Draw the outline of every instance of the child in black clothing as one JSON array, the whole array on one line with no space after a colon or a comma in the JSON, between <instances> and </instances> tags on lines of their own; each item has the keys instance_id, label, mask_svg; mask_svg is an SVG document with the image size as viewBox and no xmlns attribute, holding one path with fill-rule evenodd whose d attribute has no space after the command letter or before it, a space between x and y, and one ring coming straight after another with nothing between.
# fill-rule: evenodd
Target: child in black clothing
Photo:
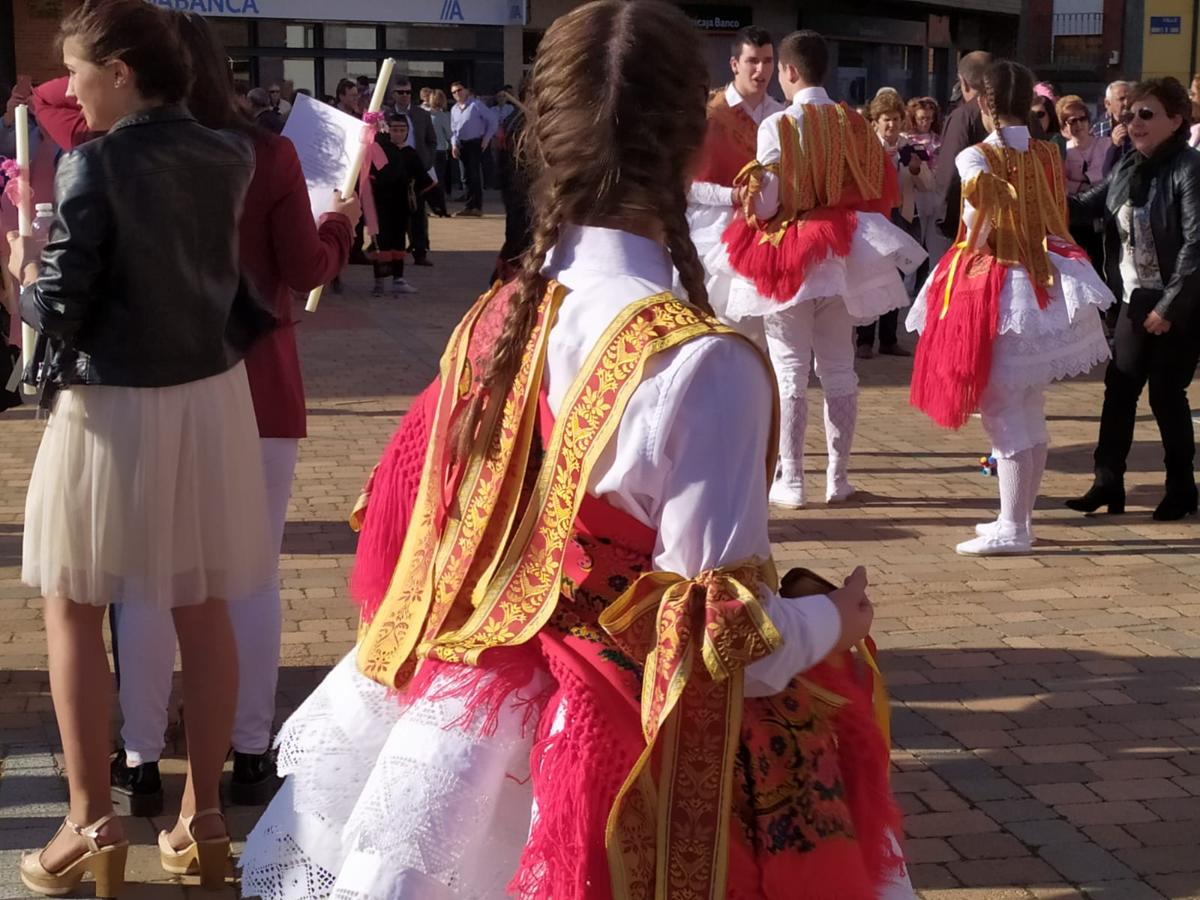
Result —
<instances>
[{"instance_id":1,"label":"child in black clothing","mask_svg":"<svg viewBox=\"0 0 1200 900\"><path fill-rule=\"evenodd\" d=\"M404 278L404 262L410 216L416 208L416 195L430 189L435 184L422 167L415 149L407 145L409 133L409 120L404 114L395 113L388 116L388 133L375 138L387 157L387 163L381 167L373 167L371 181L380 231L374 238L374 249L369 255L373 263L375 279L373 295L380 296L384 293L388 274L392 276L392 294L414 294L418 290Z\"/></svg>"}]
</instances>

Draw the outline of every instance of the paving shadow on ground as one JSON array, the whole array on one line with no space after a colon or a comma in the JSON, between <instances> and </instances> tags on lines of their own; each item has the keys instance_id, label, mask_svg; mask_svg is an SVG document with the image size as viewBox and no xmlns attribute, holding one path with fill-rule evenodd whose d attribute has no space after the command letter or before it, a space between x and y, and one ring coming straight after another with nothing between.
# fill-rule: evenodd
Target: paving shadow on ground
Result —
<instances>
[{"instance_id":1,"label":"paving shadow on ground","mask_svg":"<svg viewBox=\"0 0 1200 900\"><path fill-rule=\"evenodd\" d=\"M294 555L354 555L357 549L358 535L350 528L346 519L338 520L315 521L311 520L290 521L285 524L282 553ZM348 512L352 506L353 498L347 498L345 504Z\"/></svg>"},{"instance_id":2,"label":"paving shadow on ground","mask_svg":"<svg viewBox=\"0 0 1200 900\"><path fill-rule=\"evenodd\" d=\"M19 567L21 563L23 532L23 526L16 524L0 524L0 567Z\"/></svg>"},{"instance_id":3,"label":"paving shadow on ground","mask_svg":"<svg viewBox=\"0 0 1200 900\"><path fill-rule=\"evenodd\" d=\"M1078 650L987 648L963 649L900 649L883 651L881 659L893 701L892 726L900 775L893 776L902 800L910 838L959 840L960 831L939 831L938 813L974 811L979 833L1005 831L1019 842L1003 855L1036 859L1075 884L1112 883L1108 897L1148 896L1128 885L1147 882L1168 897L1191 897L1200 886L1200 865L1194 857L1200 819L1200 659L1177 656L1124 656ZM917 877L941 878L943 868L967 887L1032 886L1021 882L984 880L977 865L963 859L936 866L917 866Z\"/></svg>"}]
</instances>

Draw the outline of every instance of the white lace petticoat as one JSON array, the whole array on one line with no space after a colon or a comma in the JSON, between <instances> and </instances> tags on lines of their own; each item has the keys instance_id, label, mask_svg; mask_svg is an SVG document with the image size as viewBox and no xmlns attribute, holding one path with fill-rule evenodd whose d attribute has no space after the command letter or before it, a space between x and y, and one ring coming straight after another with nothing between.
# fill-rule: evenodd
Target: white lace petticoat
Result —
<instances>
[{"instance_id":1,"label":"white lace petticoat","mask_svg":"<svg viewBox=\"0 0 1200 900\"><path fill-rule=\"evenodd\" d=\"M910 298L904 286L902 275L916 270L927 256L919 243L881 214L861 212L857 214L857 224L848 257L829 257L809 267L800 290L790 300L780 301L760 296L753 282L733 271L724 242L718 242L702 258L709 275L722 274L730 279L729 295L725 314L733 320L770 315L807 300L842 297L852 317L858 322L868 322L882 314L908 305Z\"/></svg>"},{"instance_id":2,"label":"white lace petticoat","mask_svg":"<svg viewBox=\"0 0 1200 900\"><path fill-rule=\"evenodd\" d=\"M405 706L397 695L358 673L355 649L346 655L287 722L278 739L278 769L286 780L250 835L241 860L243 896L274 900L504 900L527 840L535 811L529 766L534 730L526 727L530 701L542 695L551 678L544 670L503 703L494 733L482 734L483 713L463 724L464 700L456 697L432 699L447 679L440 675L422 697ZM916 900L906 871L900 871L879 888L879 900ZM552 712L551 733L559 729L569 712L562 706Z\"/></svg>"},{"instance_id":3,"label":"white lace petticoat","mask_svg":"<svg viewBox=\"0 0 1200 900\"><path fill-rule=\"evenodd\" d=\"M1110 353L1099 313L1116 300L1088 260L1063 257L1052 253L1048 256L1056 270L1048 307L1041 310L1026 270L1013 266L1006 273L1000 296L998 334L994 349L990 382L1016 388L1043 385L1086 373L1099 363L1109 359ZM907 315L906 328L919 333L926 326L927 294L934 277L932 272Z\"/></svg>"},{"instance_id":4,"label":"white lace petticoat","mask_svg":"<svg viewBox=\"0 0 1200 900\"><path fill-rule=\"evenodd\" d=\"M533 803L528 760L534 738L522 702L538 695L550 676L542 673L502 705L495 734L482 735L480 719L461 725L465 702L458 698L431 700L440 686L436 679L425 697L403 706L397 695L358 673L354 650L339 663L285 725L278 739L278 769L287 779L249 837L242 858L242 896L282 900L503 900L527 839Z\"/></svg>"}]
</instances>

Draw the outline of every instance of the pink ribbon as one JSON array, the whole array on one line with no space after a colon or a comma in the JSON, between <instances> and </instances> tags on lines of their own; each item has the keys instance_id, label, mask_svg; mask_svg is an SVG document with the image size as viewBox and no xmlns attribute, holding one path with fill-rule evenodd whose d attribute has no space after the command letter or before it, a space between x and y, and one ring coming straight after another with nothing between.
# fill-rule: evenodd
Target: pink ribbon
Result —
<instances>
[{"instance_id":1,"label":"pink ribbon","mask_svg":"<svg viewBox=\"0 0 1200 900\"><path fill-rule=\"evenodd\" d=\"M368 111L363 113L362 120L365 124L372 125L378 125L386 122L386 114L382 111Z\"/></svg>"},{"instance_id":2,"label":"pink ribbon","mask_svg":"<svg viewBox=\"0 0 1200 900\"><path fill-rule=\"evenodd\" d=\"M365 223L365 232L376 237L379 233L379 223L370 180L370 173L372 168L381 169L387 164L387 156L382 147L374 141L373 134L365 149L366 153L359 173L358 192ZM367 135L368 129L364 127L364 139Z\"/></svg>"},{"instance_id":3,"label":"pink ribbon","mask_svg":"<svg viewBox=\"0 0 1200 900\"><path fill-rule=\"evenodd\" d=\"M15 159L0 158L0 172L7 180L2 195L15 207L19 207L21 196L21 184L20 180L21 170Z\"/></svg>"}]
</instances>

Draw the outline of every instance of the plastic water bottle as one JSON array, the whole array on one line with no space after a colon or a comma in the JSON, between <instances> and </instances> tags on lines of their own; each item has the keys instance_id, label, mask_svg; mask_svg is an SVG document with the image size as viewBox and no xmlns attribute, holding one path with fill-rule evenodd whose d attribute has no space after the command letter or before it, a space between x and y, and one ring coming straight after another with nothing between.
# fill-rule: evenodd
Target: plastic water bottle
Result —
<instances>
[{"instance_id":1,"label":"plastic water bottle","mask_svg":"<svg viewBox=\"0 0 1200 900\"><path fill-rule=\"evenodd\" d=\"M48 241L51 222L54 217L54 205L50 203L37 203L35 207L35 216L32 223L33 236L43 248Z\"/></svg>"}]
</instances>

